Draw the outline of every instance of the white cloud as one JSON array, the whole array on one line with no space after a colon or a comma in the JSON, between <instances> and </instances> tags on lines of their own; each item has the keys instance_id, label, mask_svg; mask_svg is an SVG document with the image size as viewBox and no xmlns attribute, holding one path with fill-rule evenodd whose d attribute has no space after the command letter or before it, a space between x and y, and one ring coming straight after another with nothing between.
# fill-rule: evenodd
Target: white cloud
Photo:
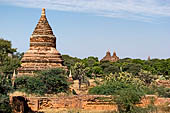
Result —
<instances>
[{"instance_id":1,"label":"white cloud","mask_svg":"<svg viewBox=\"0 0 170 113\"><path fill-rule=\"evenodd\" d=\"M20 6L25 7L36 8L40 8L44 7L50 9L61 11L79 12L95 14L95 15L104 16L115 18L122 18L139 20L146 21L151 21L154 19L156 19L162 17L170 17L170 0L0 0L0 2L6 2L4 3Z\"/></svg>"}]
</instances>

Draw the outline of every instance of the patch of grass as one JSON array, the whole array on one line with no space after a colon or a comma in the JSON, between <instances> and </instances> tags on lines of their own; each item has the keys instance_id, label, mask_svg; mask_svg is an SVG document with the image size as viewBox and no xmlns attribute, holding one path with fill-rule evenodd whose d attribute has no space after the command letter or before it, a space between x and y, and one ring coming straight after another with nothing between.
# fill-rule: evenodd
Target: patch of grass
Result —
<instances>
[{"instance_id":1,"label":"patch of grass","mask_svg":"<svg viewBox=\"0 0 170 113\"><path fill-rule=\"evenodd\" d=\"M170 113L170 102L167 103L163 105L158 107L159 113Z\"/></svg>"}]
</instances>

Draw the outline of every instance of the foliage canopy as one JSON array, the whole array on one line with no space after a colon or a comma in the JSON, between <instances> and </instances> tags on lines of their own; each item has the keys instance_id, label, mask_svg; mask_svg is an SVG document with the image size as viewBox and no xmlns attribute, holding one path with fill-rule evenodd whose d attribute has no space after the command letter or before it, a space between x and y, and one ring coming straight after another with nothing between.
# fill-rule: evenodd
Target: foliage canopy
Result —
<instances>
[{"instance_id":1,"label":"foliage canopy","mask_svg":"<svg viewBox=\"0 0 170 113\"><path fill-rule=\"evenodd\" d=\"M69 88L69 83L67 82L67 78L66 78L64 70L60 69L61 68L57 68L55 69L45 70L37 73L37 75L33 76L23 76L19 77L15 80L16 90L22 91L30 94L32 93L41 95L48 94L54 94L62 92L67 92Z\"/></svg>"}]
</instances>

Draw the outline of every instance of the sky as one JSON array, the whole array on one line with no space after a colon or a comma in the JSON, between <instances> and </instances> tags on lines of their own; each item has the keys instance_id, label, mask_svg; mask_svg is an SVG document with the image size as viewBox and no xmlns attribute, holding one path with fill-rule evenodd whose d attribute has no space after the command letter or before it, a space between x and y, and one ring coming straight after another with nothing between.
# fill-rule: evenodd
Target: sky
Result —
<instances>
[{"instance_id":1,"label":"sky","mask_svg":"<svg viewBox=\"0 0 170 113\"><path fill-rule=\"evenodd\" d=\"M99 57L100 60L105 55L108 50L112 53L111 54L115 51L120 58L127 58L125 57L134 58L147 59L148 55L152 58L158 58L163 59L170 58L170 0L0 0L0 37L11 41L14 48L16 48L20 52L26 52L29 48L29 39L41 15L41 9L46 7L46 12L47 18L50 24L57 39L57 50L62 54L67 54L74 57L83 58L91 56Z\"/></svg>"}]
</instances>

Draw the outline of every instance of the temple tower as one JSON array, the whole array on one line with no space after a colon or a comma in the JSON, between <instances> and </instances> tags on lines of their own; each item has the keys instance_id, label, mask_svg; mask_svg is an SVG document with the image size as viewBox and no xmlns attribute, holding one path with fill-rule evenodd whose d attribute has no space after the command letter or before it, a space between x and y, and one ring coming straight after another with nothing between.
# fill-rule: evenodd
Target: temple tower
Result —
<instances>
[{"instance_id":1,"label":"temple tower","mask_svg":"<svg viewBox=\"0 0 170 113\"><path fill-rule=\"evenodd\" d=\"M100 60L102 61L111 61L111 55L110 51L107 51L106 54L106 56L102 57L104 58Z\"/></svg>"},{"instance_id":2,"label":"temple tower","mask_svg":"<svg viewBox=\"0 0 170 113\"><path fill-rule=\"evenodd\" d=\"M21 60L22 63L20 68L18 68L18 74L21 75L29 74L29 75L33 74L34 71L43 70L51 68L55 68L59 67L61 68L65 68L67 67L63 66L63 61L61 55L56 49L56 39L46 17L45 10L43 7L42 10L41 16L38 23L35 28L30 38L30 47L28 51L26 52Z\"/></svg>"},{"instance_id":3,"label":"temple tower","mask_svg":"<svg viewBox=\"0 0 170 113\"><path fill-rule=\"evenodd\" d=\"M111 59L112 62L117 62L119 59L118 55L117 57L115 50L113 53L113 55Z\"/></svg>"},{"instance_id":4,"label":"temple tower","mask_svg":"<svg viewBox=\"0 0 170 113\"><path fill-rule=\"evenodd\" d=\"M103 61L117 62L119 60L119 56L118 58L115 51L114 50L113 55L112 57L110 51L107 51L106 56L102 57L104 58L100 60Z\"/></svg>"}]
</instances>

